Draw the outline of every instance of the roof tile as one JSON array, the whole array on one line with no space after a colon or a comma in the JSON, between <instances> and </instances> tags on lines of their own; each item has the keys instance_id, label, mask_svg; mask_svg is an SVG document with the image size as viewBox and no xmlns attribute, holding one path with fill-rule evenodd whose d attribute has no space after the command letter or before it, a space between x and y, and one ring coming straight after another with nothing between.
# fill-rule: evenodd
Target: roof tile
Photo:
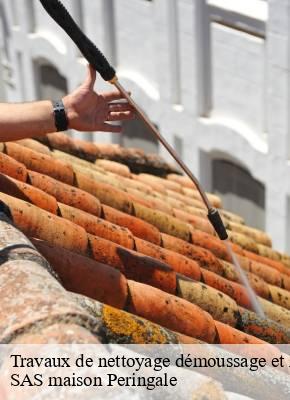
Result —
<instances>
[{"instance_id":1,"label":"roof tile","mask_svg":"<svg viewBox=\"0 0 290 400\"><path fill-rule=\"evenodd\" d=\"M72 185L74 181L74 176L72 167L68 164L54 159L48 155L42 154L13 142L5 143L5 151L7 155L13 158L19 162L24 164L27 168L33 171L45 174L63 182Z\"/></svg>"},{"instance_id":2,"label":"roof tile","mask_svg":"<svg viewBox=\"0 0 290 400\"><path fill-rule=\"evenodd\" d=\"M130 299L129 297L128 311L150 320L172 330L176 330L181 333L211 343L215 342L216 333L214 321L210 315L193 304L166 293L158 289L133 281L129 281Z\"/></svg>"},{"instance_id":3,"label":"roof tile","mask_svg":"<svg viewBox=\"0 0 290 400\"><path fill-rule=\"evenodd\" d=\"M28 237L35 237L63 247L69 250L73 250L80 253L86 253L88 242L86 231L82 228L70 222L26 202L7 195L0 192L0 199L8 205L12 214L13 221Z\"/></svg>"},{"instance_id":4,"label":"roof tile","mask_svg":"<svg viewBox=\"0 0 290 400\"><path fill-rule=\"evenodd\" d=\"M12 158L3 153L0 152L0 172L3 173L20 181L25 182L27 181L27 172L26 168L23 164L18 162Z\"/></svg>"},{"instance_id":5,"label":"roof tile","mask_svg":"<svg viewBox=\"0 0 290 400\"><path fill-rule=\"evenodd\" d=\"M84 211L90 212L92 214L97 216L100 215L101 210L100 201L95 197L85 191L79 189L50 177L33 171L28 171L28 178L30 183L35 187L55 197L57 201L61 202L68 205L78 208Z\"/></svg>"},{"instance_id":6,"label":"roof tile","mask_svg":"<svg viewBox=\"0 0 290 400\"><path fill-rule=\"evenodd\" d=\"M127 300L128 291L127 286L127 280L118 270L97 262L91 259L69 251L61 247L56 246L44 241L32 239L32 242L38 250L49 262L57 273L66 289L73 292L78 293L120 309L124 308Z\"/></svg>"},{"instance_id":7,"label":"roof tile","mask_svg":"<svg viewBox=\"0 0 290 400\"><path fill-rule=\"evenodd\" d=\"M56 199L52 196L36 188L21 181L12 178L4 174L0 173L0 183L1 191L13 197L15 197L33 204L51 213L56 214L58 207Z\"/></svg>"}]
</instances>

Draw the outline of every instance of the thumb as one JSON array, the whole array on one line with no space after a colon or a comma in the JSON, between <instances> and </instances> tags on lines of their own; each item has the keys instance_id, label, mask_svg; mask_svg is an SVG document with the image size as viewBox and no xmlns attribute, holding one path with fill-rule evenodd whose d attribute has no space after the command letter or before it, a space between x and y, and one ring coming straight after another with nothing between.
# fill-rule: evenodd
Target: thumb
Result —
<instances>
[{"instance_id":1,"label":"thumb","mask_svg":"<svg viewBox=\"0 0 290 400\"><path fill-rule=\"evenodd\" d=\"M92 90L94 89L94 85L96 80L96 72L94 68L89 64L88 63L87 70L87 75L83 84L83 86L84 86L89 89Z\"/></svg>"}]
</instances>

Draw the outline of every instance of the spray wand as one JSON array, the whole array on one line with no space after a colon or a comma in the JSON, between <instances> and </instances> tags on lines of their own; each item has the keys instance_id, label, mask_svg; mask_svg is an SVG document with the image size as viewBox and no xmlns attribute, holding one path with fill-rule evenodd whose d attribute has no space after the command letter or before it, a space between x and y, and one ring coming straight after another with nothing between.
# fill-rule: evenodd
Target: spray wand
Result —
<instances>
[{"instance_id":1,"label":"spray wand","mask_svg":"<svg viewBox=\"0 0 290 400\"><path fill-rule=\"evenodd\" d=\"M167 150L181 168L194 184L199 192L204 203L208 211L208 218L215 230L221 240L226 240L228 237L227 232L217 209L212 206L205 192L197 179L194 175L178 155L173 148L160 133L154 125L119 82L115 69L110 65L108 61L99 49L94 44L81 30L64 6L59 0L40 0L46 11L69 36L79 49L85 58L102 77L106 81L114 85L133 108L141 119L157 139Z\"/></svg>"}]
</instances>

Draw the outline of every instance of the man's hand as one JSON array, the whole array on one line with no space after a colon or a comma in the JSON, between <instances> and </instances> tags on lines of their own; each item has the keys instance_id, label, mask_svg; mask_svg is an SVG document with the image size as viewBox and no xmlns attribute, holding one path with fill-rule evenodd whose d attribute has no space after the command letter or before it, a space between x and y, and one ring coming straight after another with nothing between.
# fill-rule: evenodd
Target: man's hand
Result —
<instances>
[{"instance_id":1,"label":"man's hand","mask_svg":"<svg viewBox=\"0 0 290 400\"><path fill-rule=\"evenodd\" d=\"M69 128L81 131L93 131L116 132L121 132L121 126L111 125L110 122L128 120L134 118L134 113L132 107L126 102L122 101L118 101L124 98L118 91L104 92L106 93L99 94L94 91L94 86L96 79L96 71L89 65L87 76L83 84L70 94L64 97L63 101L69 123Z\"/></svg>"}]
</instances>

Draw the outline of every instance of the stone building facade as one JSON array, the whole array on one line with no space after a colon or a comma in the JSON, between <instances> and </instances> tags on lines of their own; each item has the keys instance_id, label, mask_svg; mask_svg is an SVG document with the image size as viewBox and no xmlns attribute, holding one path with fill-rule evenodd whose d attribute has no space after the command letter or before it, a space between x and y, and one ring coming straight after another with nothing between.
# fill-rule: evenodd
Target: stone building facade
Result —
<instances>
[{"instance_id":1,"label":"stone building facade","mask_svg":"<svg viewBox=\"0 0 290 400\"><path fill-rule=\"evenodd\" d=\"M281 250L290 250L290 120L289 116L290 64L290 4L287 0L62 0L79 24L93 41L103 50L117 70L119 78L169 141L201 180L206 189L221 194L225 207L245 216L248 224L264 229L274 238L274 246ZM41 98L56 98L77 86L84 78L86 63L70 40L44 12L38 0L0 0L0 96L3 101L29 101ZM104 134L82 135L93 140L119 143L126 146L140 146L168 157L138 120L124 127L124 135ZM98 78L97 87L101 90L108 86Z\"/></svg>"}]
</instances>

